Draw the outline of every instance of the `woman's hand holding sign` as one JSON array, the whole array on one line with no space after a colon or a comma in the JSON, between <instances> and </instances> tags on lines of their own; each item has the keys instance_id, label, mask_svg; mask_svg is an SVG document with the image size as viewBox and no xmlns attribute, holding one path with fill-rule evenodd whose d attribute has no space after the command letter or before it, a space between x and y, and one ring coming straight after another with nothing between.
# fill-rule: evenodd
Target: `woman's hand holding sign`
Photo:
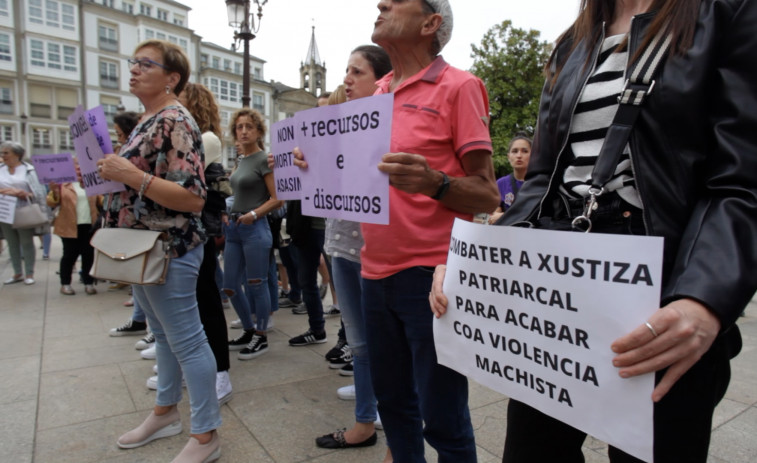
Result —
<instances>
[{"instance_id":1,"label":"woman's hand holding sign","mask_svg":"<svg viewBox=\"0 0 757 463\"><path fill-rule=\"evenodd\" d=\"M656 402L662 399L680 377L694 365L711 346L720 330L720 322L716 316L702 304L692 299L680 299L669 304L657 311L646 323L639 326L630 333L614 341L610 348L618 354L613 361L614 366L620 368L619 375L625 378L657 371L668 367L662 379L653 391L652 399Z\"/></svg>"}]
</instances>

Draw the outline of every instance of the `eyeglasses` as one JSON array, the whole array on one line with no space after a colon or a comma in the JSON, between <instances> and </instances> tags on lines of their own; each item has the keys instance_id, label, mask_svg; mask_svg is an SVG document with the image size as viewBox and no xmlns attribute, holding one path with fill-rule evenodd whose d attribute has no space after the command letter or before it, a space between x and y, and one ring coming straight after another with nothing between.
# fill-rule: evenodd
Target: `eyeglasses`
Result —
<instances>
[{"instance_id":1,"label":"eyeglasses","mask_svg":"<svg viewBox=\"0 0 757 463\"><path fill-rule=\"evenodd\" d=\"M131 68L135 65L139 65L140 71L145 72L149 71L154 65L164 69L168 71L168 67L162 64L146 58L140 59L132 58L128 58L127 62Z\"/></svg>"}]
</instances>

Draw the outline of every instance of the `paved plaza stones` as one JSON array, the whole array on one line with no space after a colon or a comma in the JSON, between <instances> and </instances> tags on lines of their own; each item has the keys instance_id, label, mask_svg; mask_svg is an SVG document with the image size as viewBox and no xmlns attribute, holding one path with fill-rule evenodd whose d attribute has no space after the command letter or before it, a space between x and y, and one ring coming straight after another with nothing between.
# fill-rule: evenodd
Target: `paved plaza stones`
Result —
<instances>
[{"instance_id":1,"label":"paved plaza stones","mask_svg":"<svg viewBox=\"0 0 757 463\"><path fill-rule=\"evenodd\" d=\"M98 284L99 295L86 296L82 285L74 282L75 296L62 296L56 272L61 253L60 239L54 237L50 261L43 261L39 252L35 277L37 284L0 286L0 427L0 462L26 463L169 462L188 440L189 412L186 396L179 406L185 432L129 451L116 447L117 436L142 422L154 403L154 392L145 388L145 380L152 375L153 362L142 360L133 345L140 337L109 337L108 330L123 323L132 312L121 304L128 296L126 290L107 292L107 284ZM288 347L287 340L306 329L306 318L281 309L275 316L276 326L268 335L270 353L245 363L231 356L231 377L235 397L222 408L222 462L332 463L381 462L387 442L382 431L375 447L345 450L319 449L313 439L354 422L354 402L339 400L335 390L352 382L329 368L322 355L334 345L339 327L339 317L326 318L329 342L305 347ZM744 339L744 349L732 363L732 380L726 396L715 412L709 463L754 463L757 459L757 298L739 321ZM507 397L471 382L471 409L480 463L500 462L506 425ZM605 443L588 438L584 450L588 463L608 463ZM0 276L8 277L11 273L7 250L0 257ZM435 461L434 451L427 446L427 461ZM232 310L226 310L228 322L235 318Z\"/></svg>"}]
</instances>

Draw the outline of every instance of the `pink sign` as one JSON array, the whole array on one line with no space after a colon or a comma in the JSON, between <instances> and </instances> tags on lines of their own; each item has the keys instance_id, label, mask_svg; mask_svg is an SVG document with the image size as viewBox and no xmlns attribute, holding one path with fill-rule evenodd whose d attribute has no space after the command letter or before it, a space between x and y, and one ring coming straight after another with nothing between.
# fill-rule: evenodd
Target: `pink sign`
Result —
<instances>
[{"instance_id":1,"label":"pink sign","mask_svg":"<svg viewBox=\"0 0 757 463\"><path fill-rule=\"evenodd\" d=\"M295 113L294 122L295 138L308 163L308 169L300 171L302 210L304 215L342 219L366 223L389 224L389 177L376 168L382 156L389 151L393 108L393 93L359 99L338 105L325 106Z\"/></svg>"},{"instance_id":2,"label":"pink sign","mask_svg":"<svg viewBox=\"0 0 757 463\"><path fill-rule=\"evenodd\" d=\"M43 184L54 182L59 184L72 182L76 182L77 178L71 153L61 153L63 154L39 155L35 155L30 158L35 168L39 181Z\"/></svg>"},{"instance_id":3,"label":"pink sign","mask_svg":"<svg viewBox=\"0 0 757 463\"><path fill-rule=\"evenodd\" d=\"M302 188L300 178L300 168L294 166L292 152L293 148L297 146L294 123L294 118L290 118L272 124L271 129L272 150L274 158L274 175L277 199L284 200L294 200L301 199L301 192Z\"/></svg>"},{"instance_id":4,"label":"pink sign","mask_svg":"<svg viewBox=\"0 0 757 463\"><path fill-rule=\"evenodd\" d=\"M90 125L83 107L80 104L68 119L81 172L82 184L88 196L124 191L126 187L121 183L102 179L97 170L96 162L105 156Z\"/></svg>"}]
</instances>

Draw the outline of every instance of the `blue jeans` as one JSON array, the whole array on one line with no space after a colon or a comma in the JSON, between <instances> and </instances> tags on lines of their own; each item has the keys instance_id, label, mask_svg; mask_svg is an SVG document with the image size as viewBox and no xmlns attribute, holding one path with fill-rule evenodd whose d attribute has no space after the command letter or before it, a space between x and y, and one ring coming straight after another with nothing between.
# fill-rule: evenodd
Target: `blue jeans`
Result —
<instances>
[{"instance_id":1,"label":"blue jeans","mask_svg":"<svg viewBox=\"0 0 757 463\"><path fill-rule=\"evenodd\" d=\"M222 424L216 391L216 362L205 335L199 314L196 296L196 284L203 255L203 246L198 246L179 258L172 259L168 270L166 283L162 285L147 286L133 285L133 296L145 313L149 324L156 338L156 356L159 369L156 404L160 406L171 406L178 403L182 396L182 371L186 382L190 400L191 418L191 433L198 434L214 430Z\"/></svg>"},{"instance_id":2,"label":"blue jeans","mask_svg":"<svg viewBox=\"0 0 757 463\"><path fill-rule=\"evenodd\" d=\"M252 330L256 321L258 331L266 331L271 307L271 291L268 283L272 258L271 250L272 246L272 236L267 220L258 220L249 225L238 225L232 221L224 227L226 242L224 252L224 279L223 290L228 294L236 312L240 319L245 330ZM253 322L252 313L254 309L257 320Z\"/></svg>"},{"instance_id":3,"label":"blue jeans","mask_svg":"<svg viewBox=\"0 0 757 463\"><path fill-rule=\"evenodd\" d=\"M476 462L476 449L468 405L468 385L466 377L437 363L432 326L433 317L427 297L432 283L433 267L412 267L380 280L363 279L363 302L366 313L367 338L374 389L378 403L378 409L395 463L424 462L424 437L438 453L438 461L442 463Z\"/></svg>"},{"instance_id":4,"label":"blue jeans","mask_svg":"<svg viewBox=\"0 0 757 463\"><path fill-rule=\"evenodd\" d=\"M362 264L338 257L332 257L332 275L337 296L348 341L353 357L354 377L356 396L355 414L357 423L373 423L377 417L376 400L373 390L369 362L368 349L366 341L366 334L365 315L362 304L362 294L360 273Z\"/></svg>"},{"instance_id":5,"label":"blue jeans","mask_svg":"<svg viewBox=\"0 0 757 463\"><path fill-rule=\"evenodd\" d=\"M135 321L142 322L146 322L146 316L139 303L136 298L133 298L133 310L131 319ZM133 294L133 289L137 286L132 284L132 296Z\"/></svg>"},{"instance_id":6,"label":"blue jeans","mask_svg":"<svg viewBox=\"0 0 757 463\"><path fill-rule=\"evenodd\" d=\"M308 231L304 242L296 245L289 245L295 247L297 259L297 268L298 280L302 293L302 298L307 309L309 326L310 330L314 332L323 332L325 324L322 304L317 281L319 264L325 237L325 230L311 229Z\"/></svg>"}]
</instances>

